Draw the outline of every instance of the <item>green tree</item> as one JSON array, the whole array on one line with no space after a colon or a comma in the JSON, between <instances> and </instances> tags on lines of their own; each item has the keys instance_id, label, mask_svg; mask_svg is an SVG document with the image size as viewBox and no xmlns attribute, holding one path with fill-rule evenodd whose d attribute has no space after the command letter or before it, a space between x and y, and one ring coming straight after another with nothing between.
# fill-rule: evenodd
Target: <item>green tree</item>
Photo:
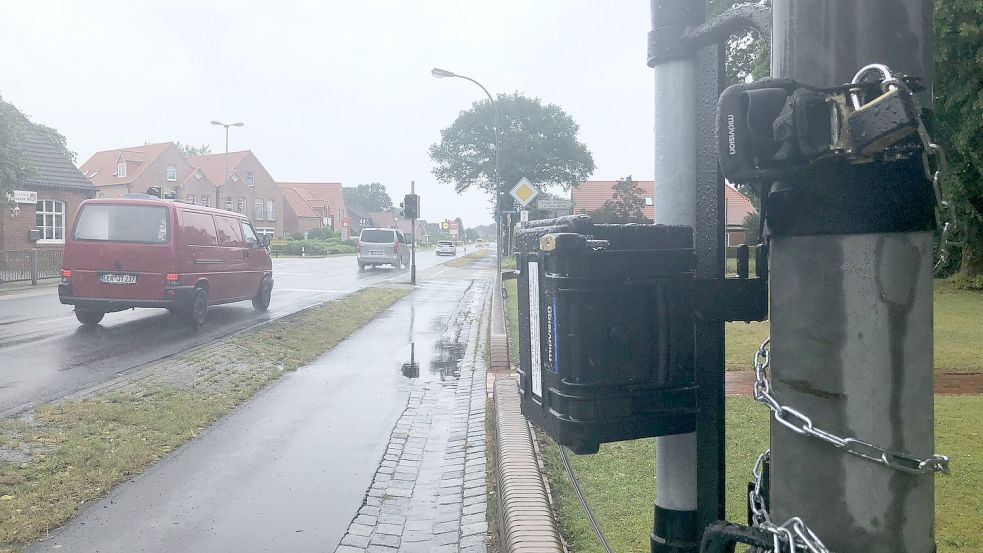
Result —
<instances>
[{"instance_id":1,"label":"green tree","mask_svg":"<svg viewBox=\"0 0 983 553\"><path fill-rule=\"evenodd\" d=\"M500 159L500 175L503 194L524 176L541 187L559 186L566 189L590 176L594 170L593 158L586 145L579 141L577 135L580 126L556 104L544 104L538 99L515 94L498 94L497 103L502 127L499 131ZM458 193L476 187L493 193L496 189L495 122L495 110L489 101L477 101L466 111L462 111L450 126L442 130L440 142L429 147L429 155L436 165L432 172L440 182L453 184ZM503 203L511 201L503 197Z\"/></svg>"},{"instance_id":2,"label":"green tree","mask_svg":"<svg viewBox=\"0 0 983 553\"><path fill-rule=\"evenodd\" d=\"M22 146L24 124L26 120L21 112L14 106L6 102L0 96L0 202L6 202L7 194L26 179L31 177L34 173L31 167L24 157Z\"/></svg>"},{"instance_id":3,"label":"green tree","mask_svg":"<svg viewBox=\"0 0 983 553\"><path fill-rule=\"evenodd\" d=\"M750 79L756 79L768 76L770 72L770 66L769 43L755 31L751 31L733 38L728 42L726 50L726 70L729 83L743 82ZM753 4L759 4L760 0L708 0L707 9L707 19L714 17L735 6L748 3Z\"/></svg>"},{"instance_id":4,"label":"green tree","mask_svg":"<svg viewBox=\"0 0 983 553\"><path fill-rule=\"evenodd\" d=\"M750 246L757 244L760 238L760 213L756 210L746 215L742 223L745 233L745 238L744 242Z\"/></svg>"},{"instance_id":5,"label":"green tree","mask_svg":"<svg viewBox=\"0 0 983 553\"><path fill-rule=\"evenodd\" d=\"M612 187L613 193L612 198L606 201L601 209L612 213L617 223L639 223L650 222L644 215L644 190L629 176L620 180Z\"/></svg>"},{"instance_id":6,"label":"green tree","mask_svg":"<svg viewBox=\"0 0 983 553\"><path fill-rule=\"evenodd\" d=\"M614 211L613 207L607 203L601 207L593 211L583 212L590 216L593 223L624 223L625 221L621 220Z\"/></svg>"},{"instance_id":7,"label":"green tree","mask_svg":"<svg viewBox=\"0 0 983 553\"><path fill-rule=\"evenodd\" d=\"M184 144L179 141L175 143L182 152L185 157L195 157L212 154L210 146L204 144L197 146L189 144Z\"/></svg>"},{"instance_id":8,"label":"green tree","mask_svg":"<svg viewBox=\"0 0 983 553\"><path fill-rule=\"evenodd\" d=\"M373 212L380 212L390 209L393 205L392 198L387 194L385 186L377 182L373 182L368 184L361 184L355 187L343 187L343 193L346 204L350 205L357 206L366 211Z\"/></svg>"},{"instance_id":9,"label":"green tree","mask_svg":"<svg viewBox=\"0 0 983 553\"><path fill-rule=\"evenodd\" d=\"M935 55L935 106L937 134L947 154L948 170L944 183L956 208L957 228L963 243L959 273L970 278L983 274L983 4L978 0L936 0L934 5Z\"/></svg>"}]
</instances>

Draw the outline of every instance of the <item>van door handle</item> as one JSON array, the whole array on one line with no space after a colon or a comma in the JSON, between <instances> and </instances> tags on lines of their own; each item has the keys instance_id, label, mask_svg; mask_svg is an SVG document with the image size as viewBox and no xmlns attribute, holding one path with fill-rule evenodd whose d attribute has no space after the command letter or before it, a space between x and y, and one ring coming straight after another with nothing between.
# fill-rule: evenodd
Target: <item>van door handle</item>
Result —
<instances>
[{"instance_id":1,"label":"van door handle","mask_svg":"<svg viewBox=\"0 0 983 553\"><path fill-rule=\"evenodd\" d=\"M243 249L242 251L244 260L249 258L249 253L248 249Z\"/></svg>"}]
</instances>

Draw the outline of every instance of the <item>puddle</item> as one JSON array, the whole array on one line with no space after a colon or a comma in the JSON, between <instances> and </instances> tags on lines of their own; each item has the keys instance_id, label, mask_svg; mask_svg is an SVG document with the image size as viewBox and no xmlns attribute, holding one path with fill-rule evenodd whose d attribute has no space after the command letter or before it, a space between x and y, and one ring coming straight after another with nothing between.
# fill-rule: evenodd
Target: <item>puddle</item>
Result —
<instances>
[{"instance_id":1,"label":"puddle","mask_svg":"<svg viewBox=\"0 0 983 553\"><path fill-rule=\"evenodd\" d=\"M439 375L441 379L456 378L460 376L460 363L465 354L466 345L459 341L460 329L452 329L440 337L434 345L430 363L430 372L436 375Z\"/></svg>"}]
</instances>

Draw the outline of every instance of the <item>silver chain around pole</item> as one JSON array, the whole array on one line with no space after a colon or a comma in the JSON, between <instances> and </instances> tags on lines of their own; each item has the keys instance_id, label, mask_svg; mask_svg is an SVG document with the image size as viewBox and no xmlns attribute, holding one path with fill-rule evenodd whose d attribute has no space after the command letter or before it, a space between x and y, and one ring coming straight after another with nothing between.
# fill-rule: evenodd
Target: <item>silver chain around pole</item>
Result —
<instances>
[{"instance_id":1,"label":"silver chain around pole","mask_svg":"<svg viewBox=\"0 0 983 553\"><path fill-rule=\"evenodd\" d=\"M764 475L764 464L770 455L770 450L765 450L758 458L753 469L754 484L753 488L749 493L749 503L752 513L751 520L754 526L771 534L773 541L773 553L780 553L786 550L782 545L787 545L787 550L793 553L797 550L803 550L812 553L830 553L823 543L808 527L803 520L798 517L791 518L780 525L775 524L771 519L761 493Z\"/></svg>"},{"instance_id":2,"label":"silver chain around pole","mask_svg":"<svg viewBox=\"0 0 983 553\"><path fill-rule=\"evenodd\" d=\"M764 404L771 410L776 421L795 433L819 439L850 454L905 473L918 475L937 472L950 473L948 456L936 454L924 459L902 452L889 450L859 439L850 437L841 437L822 429L815 427L810 417L789 406L780 404L774 395L767 373L767 369L770 363L770 354L768 349L770 337L763 341L755 356L754 363L756 379L753 390L753 396L755 400Z\"/></svg>"}]
</instances>

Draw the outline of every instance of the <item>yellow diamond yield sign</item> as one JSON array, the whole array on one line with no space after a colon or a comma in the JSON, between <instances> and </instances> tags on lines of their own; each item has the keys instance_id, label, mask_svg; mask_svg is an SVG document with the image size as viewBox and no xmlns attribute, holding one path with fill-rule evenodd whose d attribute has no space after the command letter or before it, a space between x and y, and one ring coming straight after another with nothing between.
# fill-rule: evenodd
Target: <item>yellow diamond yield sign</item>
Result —
<instances>
[{"instance_id":1,"label":"yellow diamond yield sign","mask_svg":"<svg viewBox=\"0 0 983 553\"><path fill-rule=\"evenodd\" d=\"M510 195L523 207L527 206L538 196L539 192L527 178L523 177L510 191Z\"/></svg>"}]
</instances>

